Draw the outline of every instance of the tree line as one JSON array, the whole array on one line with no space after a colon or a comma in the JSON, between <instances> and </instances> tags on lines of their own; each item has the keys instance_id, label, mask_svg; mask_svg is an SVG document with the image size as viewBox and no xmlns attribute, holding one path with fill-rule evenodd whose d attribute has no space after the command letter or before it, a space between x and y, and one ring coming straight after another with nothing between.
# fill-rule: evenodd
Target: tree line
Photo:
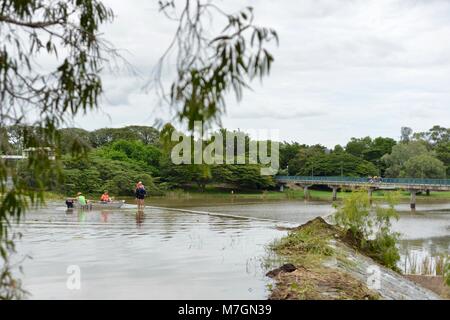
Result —
<instances>
[{"instance_id":1,"label":"tree line","mask_svg":"<svg viewBox=\"0 0 450 320\"><path fill-rule=\"evenodd\" d=\"M386 137L373 138L369 137L353 138L344 145L336 145L332 150L320 145L308 146L297 142L283 143L280 147L280 163L283 169L283 173L292 175L337 176L378 176L396 178L402 177L409 178L446 178L450 171L450 129L436 125L425 132L413 132L412 128L402 127L399 141Z\"/></svg>"},{"instance_id":2,"label":"tree line","mask_svg":"<svg viewBox=\"0 0 450 320\"><path fill-rule=\"evenodd\" d=\"M92 131L76 128L58 129L59 149L55 151L61 161L62 181L47 180L47 185L49 189L68 194L72 194L79 191L94 194L107 190L114 194L123 196L132 195L132 187L136 181L141 180L153 195L162 195L165 191L177 188L195 187L203 191L209 186L246 190L273 189L276 185L272 176L262 176L260 172L261 164L220 164L215 165L197 164L176 165L171 162L170 152L176 142L171 141L170 135L175 129L169 123L161 130L146 126L129 126L121 128L104 128ZM414 132L409 128L402 128L399 141L386 137L372 137L353 138L344 145L337 145L332 149L319 145L308 145L295 142L280 142L280 175L327 176L350 176L357 177L366 176L432 178L445 178L450 169L450 129L439 126L435 126L426 132ZM0 134L3 153L13 154L21 152L24 143L22 132L24 127L12 126L0 129ZM30 175L29 183L33 185L32 176L27 168L20 171L23 176ZM73 150L86 150L84 155L73 156ZM252 139L244 132L232 132L243 135L248 142ZM222 129L222 134L226 135L228 130ZM247 147L243 156L248 157Z\"/></svg>"}]
</instances>

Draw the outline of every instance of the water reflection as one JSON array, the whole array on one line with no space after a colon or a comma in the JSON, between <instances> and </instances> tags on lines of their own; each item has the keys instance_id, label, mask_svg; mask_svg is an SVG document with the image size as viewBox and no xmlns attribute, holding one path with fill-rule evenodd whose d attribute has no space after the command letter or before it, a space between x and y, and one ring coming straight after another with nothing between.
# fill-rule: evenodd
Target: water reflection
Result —
<instances>
[{"instance_id":1,"label":"water reflection","mask_svg":"<svg viewBox=\"0 0 450 320\"><path fill-rule=\"evenodd\" d=\"M80 222L84 222L86 219L86 211L82 210L79 210L78 213L78 221Z\"/></svg>"},{"instance_id":2,"label":"water reflection","mask_svg":"<svg viewBox=\"0 0 450 320\"><path fill-rule=\"evenodd\" d=\"M114 211L90 211L66 213L64 208L51 208L30 213L19 229L25 235L18 245L17 259L29 254L34 258L24 261L24 285L32 294L32 298L43 299L193 299L266 299L268 278L261 263L266 254L266 245L286 233L276 229L275 223L190 214L158 209L149 209L139 212L134 209ZM79 265L82 275L81 290L68 290L66 286L67 276L66 270L69 265Z\"/></svg>"},{"instance_id":3,"label":"water reflection","mask_svg":"<svg viewBox=\"0 0 450 320\"><path fill-rule=\"evenodd\" d=\"M136 214L136 224L138 227L142 226L142 223L143 225L145 219L144 212L143 210L138 210Z\"/></svg>"},{"instance_id":4,"label":"water reflection","mask_svg":"<svg viewBox=\"0 0 450 320\"><path fill-rule=\"evenodd\" d=\"M281 201L277 202L273 201L261 202L256 203L252 202L248 203L247 202L230 204L215 204L207 203L202 206L189 206L190 209L218 213L228 214L245 217L251 217L263 219L271 219L279 221L283 221L299 223L304 223L313 218L319 216L327 216L334 212L334 209L330 203L322 202L287 201Z\"/></svg>"},{"instance_id":5,"label":"water reflection","mask_svg":"<svg viewBox=\"0 0 450 320\"><path fill-rule=\"evenodd\" d=\"M104 210L102 211L101 212L101 218L102 222L107 223L108 221L109 212Z\"/></svg>"},{"instance_id":6,"label":"water reflection","mask_svg":"<svg viewBox=\"0 0 450 320\"><path fill-rule=\"evenodd\" d=\"M233 203L211 202L202 203L187 201L178 207L188 207L192 210L206 211L233 215L238 217L223 217L186 213L166 209L148 208L141 212L131 205L124 210L80 211L67 212L65 208L52 205L47 209L27 214L27 222L19 228L25 236L18 245L18 260L28 254L34 258L24 263L25 274L24 281L25 287L33 294L32 298L89 299L141 298L150 299L195 299L199 298L222 299L265 299L267 295L267 280L261 260L267 256L266 245L286 233L277 230L273 222L244 219L238 216L287 221L297 225L318 216L327 216L334 211L331 203L294 201L241 202L237 200ZM409 204L399 204L400 220L392 226L403 234L399 247L403 257L398 267L405 268L408 257L417 257L418 266L427 257L436 257L443 253L450 253L450 203L420 204L414 213L409 210ZM66 287L68 265L79 265L82 271L82 291L70 291ZM167 203L167 207L174 207L172 203Z\"/></svg>"},{"instance_id":7,"label":"water reflection","mask_svg":"<svg viewBox=\"0 0 450 320\"><path fill-rule=\"evenodd\" d=\"M401 257L399 264L400 268L409 272L412 259L418 265L426 264L428 258L432 266L441 255L450 254L450 203L439 201L435 203L429 202L418 204L415 210L410 209L409 203L401 203L395 207L400 213L400 219L393 223L393 229L401 234L401 240L399 246ZM317 216L326 216L335 212L331 202L323 202L283 201L277 202L267 202L253 203L215 204L207 203L203 205L189 206L194 210L202 210L237 215L288 221L298 223L303 223Z\"/></svg>"},{"instance_id":8,"label":"water reflection","mask_svg":"<svg viewBox=\"0 0 450 320\"><path fill-rule=\"evenodd\" d=\"M401 254L401 259L397 266L405 273L412 274L442 275L442 271L443 265L439 265L443 262L443 258L450 254L450 236L440 237L423 239L401 240L399 246Z\"/></svg>"}]
</instances>

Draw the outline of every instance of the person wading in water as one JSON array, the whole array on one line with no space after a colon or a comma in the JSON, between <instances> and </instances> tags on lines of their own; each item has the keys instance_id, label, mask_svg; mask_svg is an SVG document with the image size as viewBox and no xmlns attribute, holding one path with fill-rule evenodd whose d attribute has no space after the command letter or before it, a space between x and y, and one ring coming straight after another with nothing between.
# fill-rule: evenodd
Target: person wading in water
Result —
<instances>
[{"instance_id":1,"label":"person wading in water","mask_svg":"<svg viewBox=\"0 0 450 320\"><path fill-rule=\"evenodd\" d=\"M138 210L143 210L144 206L144 200L147 193L144 186L140 180L136 185L135 192L136 199L138 207Z\"/></svg>"}]
</instances>

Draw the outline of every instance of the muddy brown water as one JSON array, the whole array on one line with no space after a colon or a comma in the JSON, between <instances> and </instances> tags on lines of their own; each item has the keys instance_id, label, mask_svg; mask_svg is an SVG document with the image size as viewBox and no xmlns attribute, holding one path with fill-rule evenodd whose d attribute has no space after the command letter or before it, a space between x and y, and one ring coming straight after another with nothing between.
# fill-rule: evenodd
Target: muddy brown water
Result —
<instances>
[{"instance_id":1,"label":"muddy brown water","mask_svg":"<svg viewBox=\"0 0 450 320\"><path fill-rule=\"evenodd\" d=\"M430 201L418 203L416 211L411 211L408 203L401 203L396 206L401 218L393 223L393 229L401 234L399 246L401 258L398 267L406 273L411 271L411 262L418 265L416 272L421 272L421 266L426 258L430 258L430 264L434 266L434 259L440 255L450 254L450 200L447 202L440 200L434 202ZM250 202L246 203L205 203L199 206L194 204L186 203L180 206L188 207L195 210L200 210L237 215L280 220L301 224L317 216L325 216L332 214L335 210L330 202L318 201L281 201L269 201L261 203Z\"/></svg>"},{"instance_id":2,"label":"muddy brown water","mask_svg":"<svg viewBox=\"0 0 450 320\"><path fill-rule=\"evenodd\" d=\"M161 208L147 208L143 215L136 215L136 210L131 204L120 210L66 213L65 208L56 203L50 203L47 208L29 212L24 222L16 229L25 235L18 244L15 260L20 262L27 254L33 258L23 260L24 273L21 278L32 299L266 299L270 280L264 274L271 266L266 266L267 246L287 232L278 230L276 226L301 224L317 216L327 216L334 211L331 203L295 201L245 201L201 200L167 201L157 200L150 204L159 207L178 208L234 216L230 217L189 213ZM395 229L403 234L400 246L403 261L406 254L422 257L450 251L450 203L420 204L413 214L405 203L400 205L401 219L393 225ZM69 266L78 266L81 273L81 290L70 290L67 285Z\"/></svg>"}]
</instances>

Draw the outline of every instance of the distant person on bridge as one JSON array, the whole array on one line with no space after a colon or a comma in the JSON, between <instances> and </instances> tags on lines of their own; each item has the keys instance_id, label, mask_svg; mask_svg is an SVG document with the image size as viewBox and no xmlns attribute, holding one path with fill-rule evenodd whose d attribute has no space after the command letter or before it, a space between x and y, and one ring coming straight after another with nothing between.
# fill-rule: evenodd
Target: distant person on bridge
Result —
<instances>
[{"instance_id":1,"label":"distant person on bridge","mask_svg":"<svg viewBox=\"0 0 450 320\"><path fill-rule=\"evenodd\" d=\"M378 183L382 182L382 178L377 176L370 177L369 175L368 180L368 182L371 183Z\"/></svg>"}]
</instances>

